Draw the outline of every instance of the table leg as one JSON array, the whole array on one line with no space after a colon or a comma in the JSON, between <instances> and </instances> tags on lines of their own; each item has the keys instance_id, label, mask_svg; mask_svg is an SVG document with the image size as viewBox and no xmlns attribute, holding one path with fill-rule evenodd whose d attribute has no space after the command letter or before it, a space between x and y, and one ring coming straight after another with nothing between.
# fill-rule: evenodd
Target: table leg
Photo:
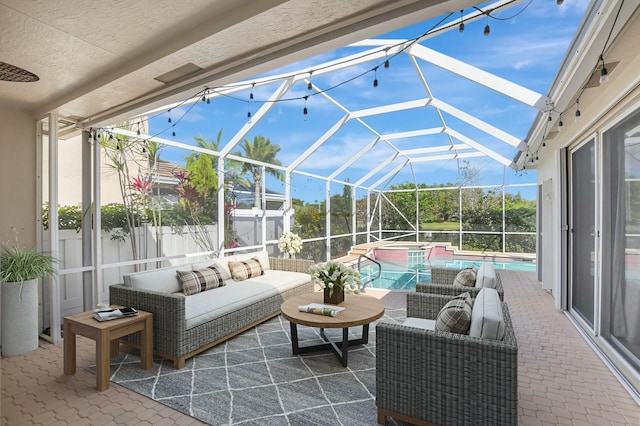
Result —
<instances>
[{"instance_id":1,"label":"table leg","mask_svg":"<svg viewBox=\"0 0 640 426\"><path fill-rule=\"evenodd\" d=\"M75 374L76 370L76 335L72 331L72 327L68 320L64 320L63 324L64 342L64 353L63 357L64 369L64 373L67 375L71 375Z\"/></svg>"},{"instance_id":2,"label":"table leg","mask_svg":"<svg viewBox=\"0 0 640 426\"><path fill-rule=\"evenodd\" d=\"M348 355L348 350L350 342L349 343L348 337L348 333L349 329L347 328L343 328L343 330L341 356L338 357L342 363L343 367L347 367Z\"/></svg>"},{"instance_id":3,"label":"table leg","mask_svg":"<svg viewBox=\"0 0 640 426\"><path fill-rule=\"evenodd\" d=\"M106 329L100 331L96 337L96 389L100 392L109 388L110 368L110 346L109 331Z\"/></svg>"},{"instance_id":4,"label":"table leg","mask_svg":"<svg viewBox=\"0 0 640 426\"><path fill-rule=\"evenodd\" d=\"M114 339L110 341L110 357L114 357L118 355L119 355L120 349L120 339Z\"/></svg>"},{"instance_id":5,"label":"table leg","mask_svg":"<svg viewBox=\"0 0 640 426\"><path fill-rule=\"evenodd\" d=\"M153 361L153 346L152 323L152 317L148 315L145 319L143 331L142 329L141 334L141 367L146 370L152 367Z\"/></svg>"},{"instance_id":6,"label":"table leg","mask_svg":"<svg viewBox=\"0 0 640 426\"><path fill-rule=\"evenodd\" d=\"M292 342L292 351L294 355L296 355L300 353L299 343L298 341L297 324L290 322L290 327Z\"/></svg>"}]
</instances>

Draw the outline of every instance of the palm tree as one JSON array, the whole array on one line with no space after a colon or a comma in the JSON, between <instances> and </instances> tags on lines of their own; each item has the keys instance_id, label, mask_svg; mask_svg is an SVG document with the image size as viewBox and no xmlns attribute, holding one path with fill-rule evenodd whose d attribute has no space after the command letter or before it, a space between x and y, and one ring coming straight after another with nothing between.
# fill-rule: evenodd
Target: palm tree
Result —
<instances>
[{"instance_id":1,"label":"palm tree","mask_svg":"<svg viewBox=\"0 0 640 426\"><path fill-rule=\"evenodd\" d=\"M255 136L252 144L248 139L244 139L241 147L244 152L244 157L265 163L276 165L281 165L281 162L276 158L281 146L272 144L268 138L261 136ZM251 173L253 178L254 194L254 207L261 208L261 167L257 165L249 163L243 163L242 168L242 173ZM284 174L277 169L267 168L268 173L281 180L284 180ZM243 154L238 152L235 154L240 156Z\"/></svg>"}]
</instances>

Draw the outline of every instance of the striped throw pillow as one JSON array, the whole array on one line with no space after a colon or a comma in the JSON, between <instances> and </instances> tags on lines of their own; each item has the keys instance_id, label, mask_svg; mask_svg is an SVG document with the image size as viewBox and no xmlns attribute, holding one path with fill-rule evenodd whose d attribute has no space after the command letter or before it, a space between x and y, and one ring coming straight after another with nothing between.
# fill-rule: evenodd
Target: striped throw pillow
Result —
<instances>
[{"instance_id":1,"label":"striped throw pillow","mask_svg":"<svg viewBox=\"0 0 640 426\"><path fill-rule=\"evenodd\" d=\"M470 293L466 292L453 298L453 299L446 303L445 305L437 315L435 329L439 331L461 334L466 334L469 329L471 321L472 306L473 304Z\"/></svg>"},{"instance_id":2,"label":"striped throw pillow","mask_svg":"<svg viewBox=\"0 0 640 426\"><path fill-rule=\"evenodd\" d=\"M206 268L189 271L177 271L178 280L182 286L183 291L185 295L193 295L208 290L220 287L225 285L222 275L215 265Z\"/></svg>"},{"instance_id":3,"label":"striped throw pillow","mask_svg":"<svg viewBox=\"0 0 640 426\"><path fill-rule=\"evenodd\" d=\"M236 281L242 281L251 278L259 276L264 274L264 270L258 258L254 257L246 260L238 261L229 261L229 270L230 270L232 279Z\"/></svg>"},{"instance_id":4,"label":"striped throw pillow","mask_svg":"<svg viewBox=\"0 0 640 426\"><path fill-rule=\"evenodd\" d=\"M460 270L456 276L453 284L461 286L474 287L476 280L476 274L475 270L471 267Z\"/></svg>"}]
</instances>

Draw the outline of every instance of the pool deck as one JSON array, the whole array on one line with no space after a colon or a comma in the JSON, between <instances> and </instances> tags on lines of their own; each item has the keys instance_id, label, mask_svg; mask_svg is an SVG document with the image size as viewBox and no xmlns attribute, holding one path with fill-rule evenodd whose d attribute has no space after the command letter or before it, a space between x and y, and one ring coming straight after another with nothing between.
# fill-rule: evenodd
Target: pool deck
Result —
<instances>
[{"instance_id":1,"label":"pool deck","mask_svg":"<svg viewBox=\"0 0 640 426\"><path fill-rule=\"evenodd\" d=\"M481 252L464 250L460 250L456 247L448 243L429 243L380 241L353 246L347 255L339 258L335 259L347 264L354 264L362 254L369 256L376 249L384 249L385 251L418 250L425 250L426 254L426 259L435 258L441 259L446 258L465 260L491 260L495 262L503 262L512 260L525 261L531 261L535 262L536 258L535 254L521 253L515 254L511 253L507 254L498 252Z\"/></svg>"},{"instance_id":2,"label":"pool deck","mask_svg":"<svg viewBox=\"0 0 640 426\"><path fill-rule=\"evenodd\" d=\"M555 309L552 296L539 285L533 272L501 271L505 293L519 346L518 363L518 425L523 426L566 425L640 425L640 406L574 327L564 312ZM41 340L39 349L23 355L2 359L1 425L106 425L133 424L146 426L157 425L204 425L197 420L113 383L107 391L95 392L95 376L85 369L95 363L95 343L89 339L78 336L77 345L78 369L75 376L66 376L63 372L63 344L51 344ZM378 297L388 309L405 307L406 292L378 290L369 290L367 294Z\"/></svg>"}]
</instances>

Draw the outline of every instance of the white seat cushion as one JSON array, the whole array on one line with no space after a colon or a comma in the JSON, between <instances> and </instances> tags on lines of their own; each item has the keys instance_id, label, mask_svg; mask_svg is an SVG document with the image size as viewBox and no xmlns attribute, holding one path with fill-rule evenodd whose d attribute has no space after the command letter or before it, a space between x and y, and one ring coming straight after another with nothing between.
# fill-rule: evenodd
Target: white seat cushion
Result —
<instances>
[{"instance_id":1,"label":"white seat cushion","mask_svg":"<svg viewBox=\"0 0 640 426\"><path fill-rule=\"evenodd\" d=\"M478 270L476 276L476 280L475 287L480 288L491 288L495 289L497 284L496 272L492 263L483 263Z\"/></svg>"},{"instance_id":2,"label":"white seat cushion","mask_svg":"<svg viewBox=\"0 0 640 426\"><path fill-rule=\"evenodd\" d=\"M155 291L167 293L173 293L182 291L182 286L178 279L177 270L182 270L190 268L184 265L176 266L146 271L137 272L129 274L123 275L124 284L131 287L138 289Z\"/></svg>"},{"instance_id":3,"label":"white seat cushion","mask_svg":"<svg viewBox=\"0 0 640 426\"><path fill-rule=\"evenodd\" d=\"M435 331L436 320L427 319L412 317L407 317L403 323L403 325L410 327L418 328L433 331Z\"/></svg>"},{"instance_id":4,"label":"white seat cushion","mask_svg":"<svg viewBox=\"0 0 640 426\"><path fill-rule=\"evenodd\" d=\"M502 340L505 332L505 325L501 302L497 290L490 288L483 288L478 294L473 304L471 316L471 322L469 330L469 336L498 340Z\"/></svg>"},{"instance_id":5,"label":"white seat cushion","mask_svg":"<svg viewBox=\"0 0 640 426\"><path fill-rule=\"evenodd\" d=\"M275 270L269 270L260 276L241 281L228 280L225 286L185 297L185 310L186 328L189 329L245 307L256 303L269 297L277 295L310 280L310 274Z\"/></svg>"}]
</instances>

